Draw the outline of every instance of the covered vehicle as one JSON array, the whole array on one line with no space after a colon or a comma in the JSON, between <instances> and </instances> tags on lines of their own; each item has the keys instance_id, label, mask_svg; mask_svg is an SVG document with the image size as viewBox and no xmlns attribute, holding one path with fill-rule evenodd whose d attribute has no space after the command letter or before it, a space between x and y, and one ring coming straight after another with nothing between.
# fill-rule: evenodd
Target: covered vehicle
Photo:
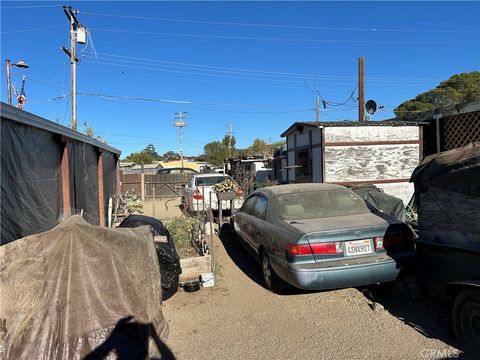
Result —
<instances>
[{"instance_id":1,"label":"covered vehicle","mask_svg":"<svg viewBox=\"0 0 480 360\"><path fill-rule=\"evenodd\" d=\"M212 202L211 206L212 210L218 210L218 201L217 196L214 190L214 186L226 180L236 183L229 175L216 173L203 173L193 175L185 187L184 194L181 201L183 208L193 213L201 211L210 207L210 195L211 193ZM237 197L234 201L234 207L239 208L243 203L243 198ZM222 210L230 210L230 201L222 201Z\"/></svg>"},{"instance_id":2,"label":"covered vehicle","mask_svg":"<svg viewBox=\"0 0 480 360\"><path fill-rule=\"evenodd\" d=\"M480 352L480 142L466 147L432 155L426 158L414 171L411 178L415 185L415 197L418 215L419 238L417 244L420 283L429 294L452 305L452 315L454 328L458 337L469 346Z\"/></svg>"},{"instance_id":3,"label":"covered vehicle","mask_svg":"<svg viewBox=\"0 0 480 360\"><path fill-rule=\"evenodd\" d=\"M361 184L359 185L353 185L348 187L354 191L354 192L371 205L381 211L385 213L393 216L397 219L401 221L405 222L406 218L406 210L403 202L401 199L385 193L383 190L372 184Z\"/></svg>"},{"instance_id":4,"label":"covered vehicle","mask_svg":"<svg viewBox=\"0 0 480 360\"><path fill-rule=\"evenodd\" d=\"M159 358L166 351L161 339L165 340L168 330L168 324L162 316L160 283L156 280L160 275L152 235L147 227L132 229L115 229L93 226L77 215L69 218L51 230L16 240L0 247L1 268L0 275L0 314L2 333L0 340L0 359L103 359L115 357L129 359Z\"/></svg>"},{"instance_id":5,"label":"covered vehicle","mask_svg":"<svg viewBox=\"0 0 480 360\"><path fill-rule=\"evenodd\" d=\"M315 290L331 289L394 281L401 267L414 257L414 234L406 224L369 206L351 190L339 185L314 183L273 186L256 190L247 199L240 210L233 217L233 225L236 239L240 240L262 265L262 271L266 287L274 291L281 289L285 283L302 289Z\"/></svg>"},{"instance_id":6,"label":"covered vehicle","mask_svg":"<svg viewBox=\"0 0 480 360\"><path fill-rule=\"evenodd\" d=\"M121 228L132 228L142 226L149 226L155 241L155 246L160 267L162 294L162 300L166 300L173 296L178 291L179 281L179 276L182 272L180 261L174 242L170 234L161 221L152 217L142 215L132 214L123 220L119 226Z\"/></svg>"}]
</instances>

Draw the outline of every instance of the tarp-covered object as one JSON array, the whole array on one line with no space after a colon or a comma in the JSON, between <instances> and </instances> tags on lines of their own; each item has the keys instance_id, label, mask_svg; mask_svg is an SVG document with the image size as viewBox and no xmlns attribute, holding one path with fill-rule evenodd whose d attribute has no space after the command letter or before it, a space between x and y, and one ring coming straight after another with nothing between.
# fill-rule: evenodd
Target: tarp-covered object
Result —
<instances>
[{"instance_id":1,"label":"tarp-covered object","mask_svg":"<svg viewBox=\"0 0 480 360\"><path fill-rule=\"evenodd\" d=\"M0 275L0 289L1 295L0 316L2 320L3 336L0 340L0 358L11 359L80 359L111 358L115 352L119 358L138 359L160 356L166 349L161 340L166 336L168 327L162 315L159 265L152 235L148 227L129 229L116 229L102 228L90 225L79 216L72 216L50 231L23 238L0 247L1 270Z\"/></svg>"},{"instance_id":2,"label":"tarp-covered object","mask_svg":"<svg viewBox=\"0 0 480 360\"><path fill-rule=\"evenodd\" d=\"M480 143L476 143L466 147L432 155L426 158L413 172L411 179L415 184L415 193L418 212L420 239L424 242L478 252L480 253Z\"/></svg>"},{"instance_id":3,"label":"tarp-covered object","mask_svg":"<svg viewBox=\"0 0 480 360\"><path fill-rule=\"evenodd\" d=\"M374 185L366 184L360 184L362 185L349 186L355 193L361 197L368 203L385 213L393 216L401 221L406 221L406 210L402 200L398 198L391 195L385 193L379 188Z\"/></svg>"},{"instance_id":4,"label":"tarp-covered object","mask_svg":"<svg viewBox=\"0 0 480 360\"><path fill-rule=\"evenodd\" d=\"M17 123L2 117L1 122L1 147L0 151L1 157L1 212L0 221L1 243L3 244L25 236L51 229L57 224L62 214L61 179L60 170L62 150L62 144L55 139L56 135L43 130Z\"/></svg>"}]
</instances>

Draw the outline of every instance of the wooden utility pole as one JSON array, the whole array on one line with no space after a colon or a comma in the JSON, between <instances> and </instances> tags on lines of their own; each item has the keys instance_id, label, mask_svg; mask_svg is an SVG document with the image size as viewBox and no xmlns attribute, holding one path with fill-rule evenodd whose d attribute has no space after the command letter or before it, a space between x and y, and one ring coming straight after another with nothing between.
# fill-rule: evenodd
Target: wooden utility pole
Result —
<instances>
[{"instance_id":1,"label":"wooden utility pole","mask_svg":"<svg viewBox=\"0 0 480 360\"><path fill-rule=\"evenodd\" d=\"M358 60L358 95L359 93L358 103L359 121L364 121L365 119L364 108L364 57L359 57Z\"/></svg>"},{"instance_id":2,"label":"wooden utility pole","mask_svg":"<svg viewBox=\"0 0 480 360\"><path fill-rule=\"evenodd\" d=\"M68 6L63 5L63 10L65 14L69 20L70 24L70 49L62 48L65 53L70 57L71 69L71 111L72 115L71 124L71 128L75 130L77 129L76 104L76 63L78 60L75 53L76 49L76 31L80 25L76 17L78 10L72 10L72 6Z\"/></svg>"},{"instance_id":3,"label":"wooden utility pole","mask_svg":"<svg viewBox=\"0 0 480 360\"><path fill-rule=\"evenodd\" d=\"M76 47L75 49L76 44L75 37L75 19L72 15L70 18L70 50L71 54L70 58L71 66L71 109L72 115L71 128L75 130L77 129L76 106L76 60L75 53Z\"/></svg>"},{"instance_id":4,"label":"wooden utility pole","mask_svg":"<svg viewBox=\"0 0 480 360\"><path fill-rule=\"evenodd\" d=\"M320 112L320 100L318 96L316 98L316 126L320 125L319 124Z\"/></svg>"},{"instance_id":5,"label":"wooden utility pole","mask_svg":"<svg viewBox=\"0 0 480 360\"><path fill-rule=\"evenodd\" d=\"M8 104L11 105L12 105L11 92L11 84L10 73L10 69L11 63L9 59L6 59L6 74L7 86L7 90Z\"/></svg>"}]
</instances>

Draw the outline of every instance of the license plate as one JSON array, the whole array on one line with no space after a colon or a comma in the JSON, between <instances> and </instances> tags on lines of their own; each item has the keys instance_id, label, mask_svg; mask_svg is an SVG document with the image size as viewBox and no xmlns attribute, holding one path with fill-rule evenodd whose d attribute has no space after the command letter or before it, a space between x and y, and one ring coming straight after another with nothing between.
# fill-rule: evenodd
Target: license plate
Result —
<instances>
[{"instance_id":1,"label":"license plate","mask_svg":"<svg viewBox=\"0 0 480 360\"><path fill-rule=\"evenodd\" d=\"M365 240L361 240L351 241L345 242L345 251L347 256L350 256L368 254L373 253L372 241L369 239L363 239Z\"/></svg>"}]
</instances>

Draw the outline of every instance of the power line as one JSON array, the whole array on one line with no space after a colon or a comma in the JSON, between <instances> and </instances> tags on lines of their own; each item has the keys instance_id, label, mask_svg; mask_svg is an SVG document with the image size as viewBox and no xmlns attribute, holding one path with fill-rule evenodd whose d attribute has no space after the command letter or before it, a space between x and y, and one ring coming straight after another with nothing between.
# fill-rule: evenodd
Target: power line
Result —
<instances>
[{"instance_id":1,"label":"power line","mask_svg":"<svg viewBox=\"0 0 480 360\"><path fill-rule=\"evenodd\" d=\"M108 57L120 58L118 61L137 63L140 61L145 62L152 62L164 64L173 64L172 67L179 67L174 65L179 65L187 67L211 69L217 71L221 70L225 72L229 71L234 72L261 74L297 78L310 78L314 77L323 78L329 78L351 80L356 80L356 76L336 75L317 74L309 73L282 72L278 71L261 70L229 67L225 67L191 63L168 61L164 60L126 56L104 53L97 53L97 55L106 56L103 60L112 61L116 61L116 59L108 59ZM410 81L441 81L438 79L414 78L396 78L374 77L369 77L369 80L387 80Z\"/></svg>"},{"instance_id":2,"label":"power line","mask_svg":"<svg viewBox=\"0 0 480 360\"><path fill-rule=\"evenodd\" d=\"M477 42L451 42L413 41L407 40L403 41L393 40L349 40L327 39L316 39L294 38L253 37L243 36L219 35L196 34L188 33L169 33L163 32L141 31L114 29L91 28L90 30L101 31L105 32L126 33L144 35L153 35L170 36L187 37L208 38L244 40L275 41L311 42L330 43L350 43L373 44L396 44L419 45L477 45Z\"/></svg>"},{"instance_id":3,"label":"power line","mask_svg":"<svg viewBox=\"0 0 480 360\"><path fill-rule=\"evenodd\" d=\"M51 29L63 27L66 25L62 24L60 25L55 25L42 27L26 29L9 31L2 31L2 35L20 33L31 32L35 31L39 31L49 29Z\"/></svg>"},{"instance_id":4,"label":"power line","mask_svg":"<svg viewBox=\"0 0 480 360\"><path fill-rule=\"evenodd\" d=\"M1 9L18 9L37 8L46 8L61 7L58 5L26 5L24 6L10 6L4 7L6 6L1 6Z\"/></svg>"},{"instance_id":5,"label":"power line","mask_svg":"<svg viewBox=\"0 0 480 360\"><path fill-rule=\"evenodd\" d=\"M346 31L386 32L405 32L412 33L410 32L429 33L478 33L478 31L472 30L441 30L419 29L403 29L381 28L363 28L341 27L323 27L315 26L295 25L273 24L248 23L238 22L210 21L201 20L181 19L149 17L129 15L93 13L89 12L86 12L82 15L110 17L146 20L150 20L172 22L193 23L217 25L249 26L254 27L282 28L308 30Z\"/></svg>"},{"instance_id":6,"label":"power line","mask_svg":"<svg viewBox=\"0 0 480 360\"><path fill-rule=\"evenodd\" d=\"M304 81L283 79L271 78L261 78L253 74L238 74L238 76L234 75L222 74L203 72L180 70L156 67L156 65L152 64L153 67L126 64L113 62L116 60L97 61L97 59L91 60L88 58L83 61L86 63L113 66L145 70L152 70L162 72L186 74L202 76L225 78L230 78L254 81L265 81L286 83L293 84L304 84ZM337 81L353 81L351 80L341 79L334 82L330 81L322 81L322 84L337 85L349 85ZM398 87L418 87L418 84L400 83ZM394 83L373 83L367 82L373 86L390 86Z\"/></svg>"},{"instance_id":7,"label":"power line","mask_svg":"<svg viewBox=\"0 0 480 360\"><path fill-rule=\"evenodd\" d=\"M134 100L159 102L163 103L180 104L189 105L187 104L210 106L232 107L249 108L261 108L284 109L289 109L289 108L272 105L246 104L219 103L201 102L197 101L183 100L178 100L155 98L145 97L125 96L113 95L109 95L97 93L88 93L82 92L78 95L91 96L95 96L113 100L118 99ZM290 111L300 111L311 110L309 109L295 108L290 108Z\"/></svg>"}]
</instances>

